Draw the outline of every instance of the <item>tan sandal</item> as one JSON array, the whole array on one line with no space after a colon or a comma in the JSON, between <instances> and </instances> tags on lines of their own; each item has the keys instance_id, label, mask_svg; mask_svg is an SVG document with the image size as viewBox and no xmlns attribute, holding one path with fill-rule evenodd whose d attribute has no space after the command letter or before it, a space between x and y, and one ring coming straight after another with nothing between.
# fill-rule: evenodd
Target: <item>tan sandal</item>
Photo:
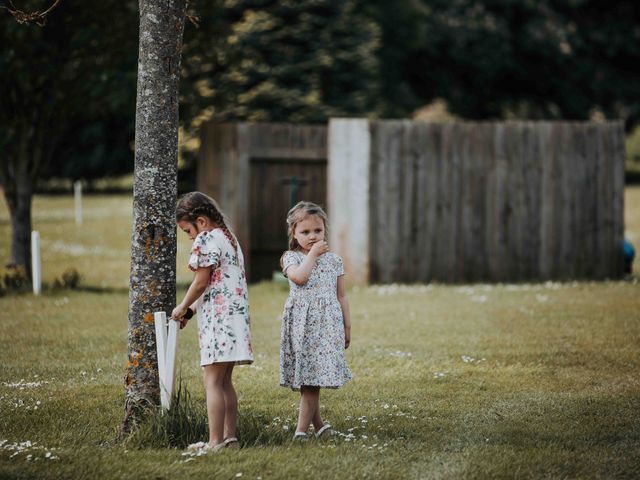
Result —
<instances>
[{"instance_id":1,"label":"tan sandal","mask_svg":"<svg viewBox=\"0 0 640 480\"><path fill-rule=\"evenodd\" d=\"M329 423L325 423L315 434L316 438L327 438L335 435L335 431L334 431Z\"/></svg>"},{"instance_id":2,"label":"tan sandal","mask_svg":"<svg viewBox=\"0 0 640 480\"><path fill-rule=\"evenodd\" d=\"M237 437L228 437L223 441L223 445L227 448L234 449L239 449L240 447Z\"/></svg>"},{"instance_id":3,"label":"tan sandal","mask_svg":"<svg viewBox=\"0 0 640 480\"><path fill-rule=\"evenodd\" d=\"M187 447L188 450L197 451L206 451L217 452L226 447L225 442L214 445L212 445L207 442L198 442L191 444Z\"/></svg>"}]
</instances>

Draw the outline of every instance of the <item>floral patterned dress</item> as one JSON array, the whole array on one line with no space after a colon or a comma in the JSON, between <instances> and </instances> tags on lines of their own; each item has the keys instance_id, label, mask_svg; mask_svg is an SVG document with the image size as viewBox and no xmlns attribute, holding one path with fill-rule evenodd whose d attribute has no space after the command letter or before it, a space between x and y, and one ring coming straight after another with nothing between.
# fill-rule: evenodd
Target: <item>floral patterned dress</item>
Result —
<instances>
[{"instance_id":1,"label":"floral patterned dress","mask_svg":"<svg viewBox=\"0 0 640 480\"><path fill-rule=\"evenodd\" d=\"M285 305L281 329L280 370L280 385L297 390L302 386L316 386L326 388L337 388L350 380L352 376L345 359L345 342L343 314L337 295L337 280L344 272L342 259L334 253L328 252L320 256L305 285L299 286L289 279L290 293ZM294 251L287 251L283 256L283 271L285 275L289 267L300 264L305 258L304 254Z\"/></svg>"},{"instance_id":2,"label":"floral patterned dress","mask_svg":"<svg viewBox=\"0 0 640 480\"><path fill-rule=\"evenodd\" d=\"M243 257L239 245L236 251L221 229L215 229L208 232L201 232L194 241L188 266L194 272L200 267L213 266L208 286L198 301L197 316L202 366L220 362L234 362L238 364L253 363L253 352L251 342L248 296Z\"/></svg>"}]
</instances>

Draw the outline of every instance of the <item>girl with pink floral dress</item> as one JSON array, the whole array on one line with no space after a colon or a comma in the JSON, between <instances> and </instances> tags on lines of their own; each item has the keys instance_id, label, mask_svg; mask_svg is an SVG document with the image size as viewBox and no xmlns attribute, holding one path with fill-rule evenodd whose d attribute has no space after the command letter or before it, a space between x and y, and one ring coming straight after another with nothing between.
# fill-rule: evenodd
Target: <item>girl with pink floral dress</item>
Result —
<instances>
[{"instance_id":1,"label":"girl with pink floral dress","mask_svg":"<svg viewBox=\"0 0 640 480\"><path fill-rule=\"evenodd\" d=\"M177 204L176 215L178 226L194 241L188 266L196 275L183 300L172 312L172 318L181 323L181 329L188 321L188 311L197 311L199 341L206 397L209 428L209 441L190 445L189 449L209 449L217 451L225 447L239 447L236 435L237 397L232 382L232 373L235 365L253 363L253 354L251 340L248 298L243 256L237 240L227 226L224 216L213 199L199 192L192 192L181 197Z\"/></svg>"}]
</instances>

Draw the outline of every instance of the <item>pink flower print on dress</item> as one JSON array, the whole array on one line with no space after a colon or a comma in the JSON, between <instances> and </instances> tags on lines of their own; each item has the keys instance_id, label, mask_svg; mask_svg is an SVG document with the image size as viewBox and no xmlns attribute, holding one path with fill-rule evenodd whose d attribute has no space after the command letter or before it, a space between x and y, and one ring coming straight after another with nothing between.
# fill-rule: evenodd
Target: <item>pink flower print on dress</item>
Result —
<instances>
[{"instance_id":1,"label":"pink flower print on dress","mask_svg":"<svg viewBox=\"0 0 640 480\"><path fill-rule=\"evenodd\" d=\"M250 337L248 298L242 258L236 256L236 249L230 242L221 229L215 229L210 232L201 232L194 241L189 265L194 270L201 266L213 266L197 317L201 352L200 365L206 365L219 362L251 363L253 359L253 349L249 347ZM245 338L242 343L235 340ZM240 289L241 295L236 294Z\"/></svg>"}]
</instances>

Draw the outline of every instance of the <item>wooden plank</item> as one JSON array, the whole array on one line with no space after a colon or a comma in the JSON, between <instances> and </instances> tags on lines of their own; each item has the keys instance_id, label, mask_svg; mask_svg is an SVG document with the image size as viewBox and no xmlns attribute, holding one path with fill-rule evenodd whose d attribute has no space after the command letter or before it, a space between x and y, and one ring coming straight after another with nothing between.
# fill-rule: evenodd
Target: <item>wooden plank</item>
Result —
<instances>
[{"instance_id":1,"label":"wooden plank","mask_svg":"<svg viewBox=\"0 0 640 480\"><path fill-rule=\"evenodd\" d=\"M390 120L381 122L383 142L381 146L381 162L385 167L386 171L385 188L383 201L384 223L381 234L388 239L387 247L384 252L384 274L383 279L386 284L400 280L399 271L400 273L401 256L406 253L401 250L401 220L400 216L401 200L401 181L402 171L401 164L403 122Z\"/></svg>"},{"instance_id":2,"label":"wooden plank","mask_svg":"<svg viewBox=\"0 0 640 480\"><path fill-rule=\"evenodd\" d=\"M625 157L624 126L623 122L619 121L606 126L609 128L613 137L612 167L613 175L613 191L612 195L613 205L613 219L612 223L613 235L613 253L611 263L612 267L610 273L611 278L620 278L624 275L623 264L624 222L624 181Z\"/></svg>"},{"instance_id":3,"label":"wooden plank","mask_svg":"<svg viewBox=\"0 0 640 480\"><path fill-rule=\"evenodd\" d=\"M470 133L470 150L473 155L473 191L471 209L471 224L470 237L472 241L470 245L471 251L470 255L473 260L473 281L485 281L489 279L487 238L486 232L487 228L487 194L489 175L493 153L493 135L495 124L488 122L477 123Z\"/></svg>"},{"instance_id":4,"label":"wooden plank","mask_svg":"<svg viewBox=\"0 0 640 480\"><path fill-rule=\"evenodd\" d=\"M498 143L503 134L499 123L494 123L491 128L490 135L486 140L488 152L492 152L487 159L485 166L485 176L486 188L483 201L484 207L485 228L483 233L486 268L485 278L493 281L497 279L497 273L498 268L496 256L496 241L498 224L496 212L497 206L496 190L497 188L497 160Z\"/></svg>"},{"instance_id":5,"label":"wooden plank","mask_svg":"<svg viewBox=\"0 0 640 480\"><path fill-rule=\"evenodd\" d=\"M506 124L499 124L496 129L495 136L495 153L493 179L493 207L492 216L493 235L491 243L491 278L495 281L504 281L509 279L510 270L508 242L509 226L509 196L508 184L509 180L508 137L510 130Z\"/></svg>"},{"instance_id":6,"label":"wooden plank","mask_svg":"<svg viewBox=\"0 0 640 480\"><path fill-rule=\"evenodd\" d=\"M597 213L596 227L597 229L597 248L596 271L596 278L603 279L609 275L609 271L608 262L602 260L607 258L609 250L609 243L608 238L609 232L607 226L609 219L606 200L607 194L608 171L607 158L611 149L611 143L606 130L598 129L598 156L597 160L598 172L596 183Z\"/></svg>"},{"instance_id":7,"label":"wooden plank","mask_svg":"<svg viewBox=\"0 0 640 480\"><path fill-rule=\"evenodd\" d=\"M560 242L559 247L560 251L558 260L559 266L558 278L562 280L573 280L575 277L575 257L574 250L575 212L576 208L573 193L575 185L573 173L574 161L575 138L576 130L578 126L578 122L567 122L563 124L563 133L561 165L561 178L559 195L562 200L560 205L562 209L562 217L559 225L560 237Z\"/></svg>"},{"instance_id":8,"label":"wooden plank","mask_svg":"<svg viewBox=\"0 0 640 480\"><path fill-rule=\"evenodd\" d=\"M590 213L588 193L589 181L587 174L587 166L588 156L587 152L588 136L591 132L589 123L580 123L574 130L573 134L574 140L572 152L573 160L571 167L571 172L573 187L572 192L572 202L575 206L574 211L572 238L573 278L588 278L588 273L591 267L590 265L594 258L590 253L590 240L592 236L588 217Z\"/></svg>"},{"instance_id":9,"label":"wooden plank","mask_svg":"<svg viewBox=\"0 0 640 480\"><path fill-rule=\"evenodd\" d=\"M554 278L564 280L571 279L571 266L572 260L570 251L572 207L570 194L572 187L570 173L569 157L572 146L572 125L563 121L558 126L559 136L557 148L559 152L557 165L556 194L556 200L555 209L558 214L554 218L555 240L556 244L555 271Z\"/></svg>"},{"instance_id":10,"label":"wooden plank","mask_svg":"<svg viewBox=\"0 0 640 480\"><path fill-rule=\"evenodd\" d=\"M582 252L584 264L581 271L583 278L597 278L597 264L599 260L597 254L597 238L599 234L598 230L597 219L598 208L597 203L598 151L598 139L600 132L596 124L588 123L584 135L584 144L580 151L584 164L581 172L583 177L581 198L582 230L579 234L582 238L581 240L583 248Z\"/></svg>"},{"instance_id":11,"label":"wooden plank","mask_svg":"<svg viewBox=\"0 0 640 480\"><path fill-rule=\"evenodd\" d=\"M437 152L436 127L430 123L416 122L412 131L416 150L415 199L415 246L416 252L414 276L416 282L426 282L432 281L431 263L432 265L433 241L435 230L435 218L437 183L437 177L433 168Z\"/></svg>"},{"instance_id":12,"label":"wooden plank","mask_svg":"<svg viewBox=\"0 0 640 480\"><path fill-rule=\"evenodd\" d=\"M399 186L398 190L399 224L399 241L398 248L400 253L398 267L397 280L404 283L415 282L415 265L417 258L417 253L414 223L416 194L415 190L416 174L415 170L416 158L415 138L413 132L415 125L407 119L401 122L400 139L400 146L396 162Z\"/></svg>"},{"instance_id":13,"label":"wooden plank","mask_svg":"<svg viewBox=\"0 0 640 480\"><path fill-rule=\"evenodd\" d=\"M521 173L519 145L521 140L522 123L508 122L505 127L504 147L505 157L505 183L505 204L502 213L502 220L505 230L506 257L504 263L503 279L510 281L519 281L522 261L521 240L521 195L523 184Z\"/></svg>"},{"instance_id":14,"label":"wooden plank","mask_svg":"<svg viewBox=\"0 0 640 480\"><path fill-rule=\"evenodd\" d=\"M451 260L454 247L452 212L453 194L451 180L452 160L453 124L442 124L440 130L440 149L437 162L438 180L438 205L436 217L436 223L437 227L434 257L434 280L446 282L452 281L452 274L455 266Z\"/></svg>"},{"instance_id":15,"label":"wooden plank","mask_svg":"<svg viewBox=\"0 0 640 480\"><path fill-rule=\"evenodd\" d=\"M457 264L456 269L458 281L472 282L477 281L478 276L476 265L475 240L473 232L474 200L474 193L477 181L474 163L474 153L472 149L474 132L480 125L476 123L466 122L460 125L461 128L458 133L458 137L455 142L460 162L460 178L459 183L460 187L459 221L457 222L458 240L456 259Z\"/></svg>"},{"instance_id":16,"label":"wooden plank","mask_svg":"<svg viewBox=\"0 0 640 480\"><path fill-rule=\"evenodd\" d=\"M523 184L522 199L523 203L521 212L522 218L521 226L522 230L522 254L521 279L524 280L536 278L538 265L539 251L539 239L538 228L540 221L540 177L541 163L539 138L536 134L537 126L532 122L526 122L521 132L521 140L522 144L520 149Z\"/></svg>"},{"instance_id":17,"label":"wooden plank","mask_svg":"<svg viewBox=\"0 0 640 480\"><path fill-rule=\"evenodd\" d=\"M386 190L387 171L386 166L383 162L381 144L383 144L383 133L381 123L377 121L370 124L371 140L371 149L370 214L370 239L371 249L370 272L373 283L383 282L383 277L385 258L384 252L388 249L388 238L383 234L385 222L384 201Z\"/></svg>"},{"instance_id":18,"label":"wooden plank","mask_svg":"<svg viewBox=\"0 0 640 480\"><path fill-rule=\"evenodd\" d=\"M536 232L538 244L538 254L535 278L539 280L548 278L550 266L549 253L549 218L551 214L551 207L549 198L547 197L550 191L549 184L549 172L551 161L551 150L552 122L542 122L537 126L536 139L539 161L539 171L540 193L538 205L539 213L539 222L536 228Z\"/></svg>"},{"instance_id":19,"label":"wooden plank","mask_svg":"<svg viewBox=\"0 0 640 480\"><path fill-rule=\"evenodd\" d=\"M234 159L236 164L235 173L236 171L235 181L237 188L235 192L235 197L231 200L235 206L232 213L229 214L229 220L244 253L246 274L250 276L250 261L249 254L251 246L249 240L251 237L250 206L249 202L250 198L249 188L251 180L250 175L250 159L248 153L248 146L250 135L249 124L243 123L237 126L234 149L235 151Z\"/></svg>"}]
</instances>

